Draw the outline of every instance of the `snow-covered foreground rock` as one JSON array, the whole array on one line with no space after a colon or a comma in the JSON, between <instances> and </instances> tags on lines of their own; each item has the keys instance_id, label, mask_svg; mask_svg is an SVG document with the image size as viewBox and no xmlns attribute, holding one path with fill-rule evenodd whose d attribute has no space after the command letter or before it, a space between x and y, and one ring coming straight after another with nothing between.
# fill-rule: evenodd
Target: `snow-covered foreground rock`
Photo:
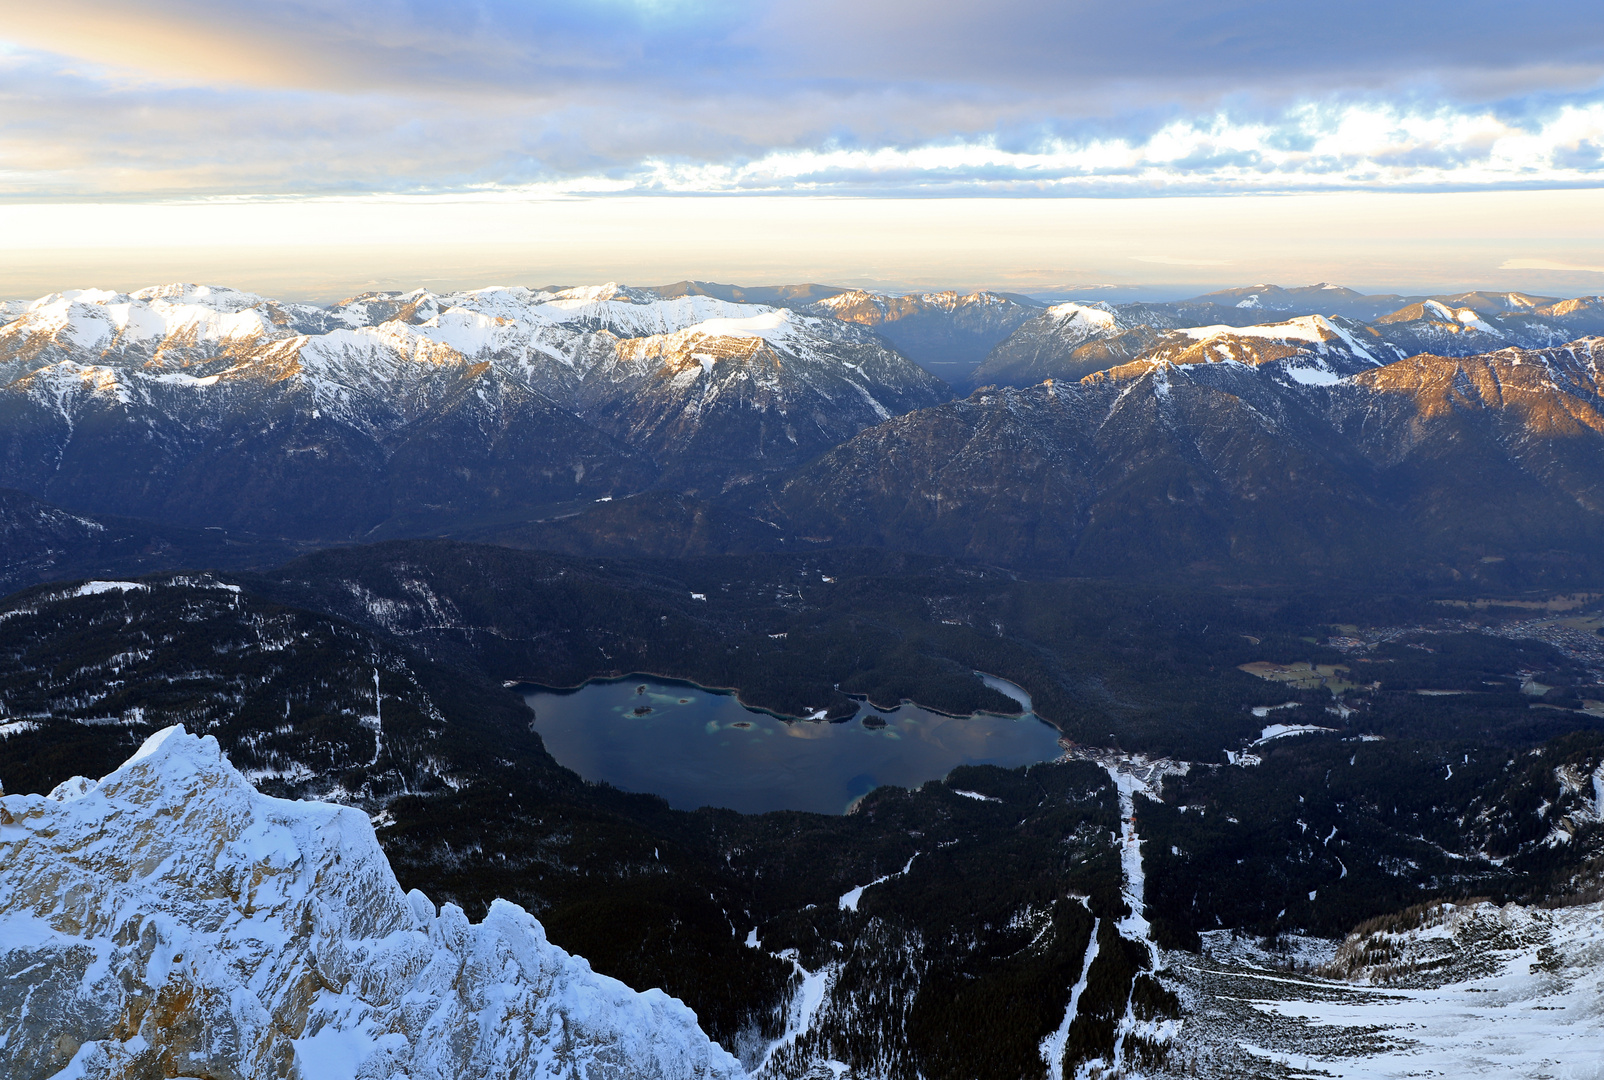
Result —
<instances>
[{"instance_id":1,"label":"snow-covered foreground rock","mask_svg":"<svg viewBox=\"0 0 1604 1080\"><path fill-rule=\"evenodd\" d=\"M519 907L498 900L478 926L451 904L438 912L422 893L402 893L363 813L346 807L274 799L257 793L221 754L217 742L171 727L151 737L127 763L100 781L74 780L47 796L15 795L0 799L0 1059L10 1080L168 1076L321 1080L460 1078L717 1078L743 1075L737 1061L705 1036L690 1009L657 989L638 994L549 943L539 922Z\"/></svg>"}]
</instances>

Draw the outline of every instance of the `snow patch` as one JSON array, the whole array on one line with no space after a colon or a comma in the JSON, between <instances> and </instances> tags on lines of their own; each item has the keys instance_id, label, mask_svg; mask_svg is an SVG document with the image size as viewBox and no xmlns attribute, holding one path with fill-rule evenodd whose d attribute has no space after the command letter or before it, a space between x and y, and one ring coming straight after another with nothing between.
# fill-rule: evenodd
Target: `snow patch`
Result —
<instances>
[{"instance_id":1,"label":"snow patch","mask_svg":"<svg viewBox=\"0 0 1604 1080\"><path fill-rule=\"evenodd\" d=\"M853 888L839 898L838 906L839 910L856 912L864 890L907 874L911 868L913 862L917 857L917 853L912 856L901 870L878 878L865 885ZM977 798L984 799L987 797L965 792L959 792Z\"/></svg>"},{"instance_id":2,"label":"snow patch","mask_svg":"<svg viewBox=\"0 0 1604 1080\"><path fill-rule=\"evenodd\" d=\"M62 598L75 598L102 594L110 592L150 592L149 586L141 583L121 581L103 581L97 580L87 582L64 594Z\"/></svg>"},{"instance_id":3,"label":"snow patch","mask_svg":"<svg viewBox=\"0 0 1604 1080\"><path fill-rule=\"evenodd\" d=\"M1262 729L1260 737L1250 745L1258 746L1276 739L1309 734L1336 731L1334 729L1313 725L1295 725L1271 724Z\"/></svg>"}]
</instances>

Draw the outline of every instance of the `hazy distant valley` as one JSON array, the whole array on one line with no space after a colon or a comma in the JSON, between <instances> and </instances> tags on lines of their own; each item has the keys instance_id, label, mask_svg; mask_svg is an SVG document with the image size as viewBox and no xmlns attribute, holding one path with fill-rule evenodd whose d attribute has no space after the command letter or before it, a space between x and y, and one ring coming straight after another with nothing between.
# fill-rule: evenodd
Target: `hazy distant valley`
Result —
<instances>
[{"instance_id":1,"label":"hazy distant valley","mask_svg":"<svg viewBox=\"0 0 1604 1080\"><path fill-rule=\"evenodd\" d=\"M363 294L323 308L198 285L62 294L0 307L0 830L0 909L9 1002L0 1040L26 1076L288 1075L337 1043L352 1077L534 1074L799 1077L1393 1076L1420 1065L1447 1075L1592 1075L1604 1045L1597 1018L1604 838L1604 335L1604 299L1489 293L1415 297L1261 285L1166 303L1053 302L1002 293L888 295L817 285L750 287L682 284ZM830 723L888 741L899 706L1051 726L1043 761L1016 768L973 762L910 787L876 786L843 814L676 809L649 791L621 791L553 756L519 690L646 676L732 693L766 720L718 737L800 739ZM160 837L180 777L199 839ZM220 948L229 964L183 967L182 957Z\"/></svg>"}]
</instances>

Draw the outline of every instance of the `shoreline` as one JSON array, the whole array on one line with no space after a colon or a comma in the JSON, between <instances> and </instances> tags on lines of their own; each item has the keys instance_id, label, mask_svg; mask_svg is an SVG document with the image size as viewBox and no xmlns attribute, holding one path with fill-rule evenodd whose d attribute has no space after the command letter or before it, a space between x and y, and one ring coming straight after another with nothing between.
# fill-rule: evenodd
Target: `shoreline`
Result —
<instances>
[{"instance_id":1,"label":"shoreline","mask_svg":"<svg viewBox=\"0 0 1604 1080\"><path fill-rule=\"evenodd\" d=\"M649 679L664 683L685 686L708 693L732 697L747 711L772 717L783 722L846 723L859 713L863 704L883 712L895 712L906 704L949 719L968 719L983 716L1020 720L1032 717L1061 734L1063 729L1034 712L1031 695L1016 683L983 672L975 671L984 684L1021 704L1021 711L1016 714L1002 713L983 709L961 714L948 712L905 697L895 706L882 706L870 700L868 696L840 692L861 706L850 716L841 718L796 716L749 704L741 698L740 688L708 686L685 678L649 672L637 671L617 676L593 676L571 686L555 686L532 679L517 678L502 681L503 688L516 691L520 688L531 688L538 692L574 694L595 683L620 683L638 679ZM1017 691L1018 696L991 683L1003 684Z\"/></svg>"}]
</instances>

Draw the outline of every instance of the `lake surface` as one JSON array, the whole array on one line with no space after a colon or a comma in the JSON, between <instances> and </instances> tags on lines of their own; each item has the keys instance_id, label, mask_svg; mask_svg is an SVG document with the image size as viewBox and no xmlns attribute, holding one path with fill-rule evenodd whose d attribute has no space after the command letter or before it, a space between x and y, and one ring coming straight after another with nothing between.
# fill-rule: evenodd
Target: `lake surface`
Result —
<instances>
[{"instance_id":1,"label":"lake surface","mask_svg":"<svg viewBox=\"0 0 1604 1080\"><path fill-rule=\"evenodd\" d=\"M910 705L887 711L861 705L855 718L842 724L783 720L744 708L734 697L681 684L638 678L588 684L576 691L555 691L528 686L521 690L536 716L534 726L557 761L589 780L608 782L623 790L659 794L680 810L710 805L749 812L789 809L839 814L876 786L895 785L912 788L965 764L993 764L1010 768L1058 757L1057 731L1028 712L1020 718L985 715L951 718ZM1025 704L1030 700L1016 686L987 678L987 682Z\"/></svg>"}]
</instances>

